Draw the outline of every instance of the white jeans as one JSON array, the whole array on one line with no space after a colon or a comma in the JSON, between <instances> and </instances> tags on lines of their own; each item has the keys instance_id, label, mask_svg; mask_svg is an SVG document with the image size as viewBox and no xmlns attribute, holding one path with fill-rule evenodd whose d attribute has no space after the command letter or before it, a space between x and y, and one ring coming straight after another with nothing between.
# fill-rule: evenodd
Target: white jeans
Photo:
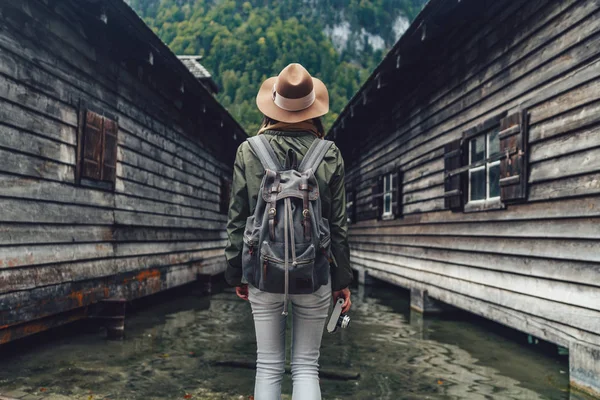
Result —
<instances>
[{"instance_id":1,"label":"white jeans","mask_svg":"<svg viewBox=\"0 0 600 400\"><path fill-rule=\"evenodd\" d=\"M331 283L329 282L314 293L301 295L290 295L292 306L293 325L292 330L292 360L291 364L293 387L293 400L321 400L321 395L318 373L320 349L321 342L331 300ZM251 304L254 318L257 342L257 367L254 396L256 400L279 400L281 396L281 386L283 375L285 371L285 342L286 316L282 315L284 294L271 293L263 292L249 285L249 300Z\"/></svg>"}]
</instances>

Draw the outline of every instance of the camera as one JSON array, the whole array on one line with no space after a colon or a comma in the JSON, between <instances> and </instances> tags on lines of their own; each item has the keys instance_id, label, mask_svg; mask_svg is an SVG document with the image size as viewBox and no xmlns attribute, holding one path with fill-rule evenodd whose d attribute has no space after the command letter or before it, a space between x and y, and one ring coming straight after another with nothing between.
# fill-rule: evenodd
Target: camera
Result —
<instances>
[{"instance_id":1,"label":"camera","mask_svg":"<svg viewBox=\"0 0 600 400\"><path fill-rule=\"evenodd\" d=\"M329 333L334 333L340 328L344 329L348 327L350 323L350 316L346 315L347 314L342 314L342 306L345 300L343 298L339 298L336 302L333 309L330 319L327 325L327 329Z\"/></svg>"}]
</instances>

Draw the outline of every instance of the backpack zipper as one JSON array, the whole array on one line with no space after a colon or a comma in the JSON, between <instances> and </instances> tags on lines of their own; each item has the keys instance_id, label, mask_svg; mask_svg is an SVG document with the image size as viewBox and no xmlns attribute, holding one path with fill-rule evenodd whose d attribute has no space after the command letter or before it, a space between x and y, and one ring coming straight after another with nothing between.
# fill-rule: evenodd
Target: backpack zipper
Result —
<instances>
[{"instance_id":1,"label":"backpack zipper","mask_svg":"<svg viewBox=\"0 0 600 400\"><path fill-rule=\"evenodd\" d=\"M276 257L268 256L263 254L263 259L266 261L271 261L275 263L282 264L284 264L284 260L280 259ZM296 260L296 264L299 265L308 264L314 261L310 260Z\"/></svg>"}]
</instances>

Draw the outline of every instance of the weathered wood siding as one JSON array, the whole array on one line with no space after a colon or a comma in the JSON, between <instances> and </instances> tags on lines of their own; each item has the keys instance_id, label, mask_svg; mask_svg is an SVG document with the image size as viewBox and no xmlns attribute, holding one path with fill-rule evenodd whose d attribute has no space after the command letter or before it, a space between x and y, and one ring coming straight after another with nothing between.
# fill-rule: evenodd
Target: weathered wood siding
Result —
<instances>
[{"instance_id":1,"label":"weathered wood siding","mask_svg":"<svg viewBox=\"0 0 600 400\"><path fill-rule=\"evenodd\" d=\"M176 97L166 91L168 76L154 76L153 65L144 65L131 59L115 60L114 54L98 48L86 29L86 13L95 9L87 2L46 2L35 0L7 0L0 3L0 344L54 325L55 320L23 324L30 321L76 309L107 297L139 297L195 280L198 273L215 274L224 268L222 252L225 242L225 216L219 213L220 177L231 175L231 162L204 145L232 132L219 131L219 118L213 105L201 122L188 120L183 111L190 98ZM100 190L75 184L78 117L80 101L118 117L118 158L115 190ZM202 104L192 104L193 114L202 114ZM108 18L108 29L118 22ZM76 312L73 319L84 315Z\"/></svg>"},{"instance_id":2,"label":"weathered wood siding","mask_svg":"<svg viewBox=\"0 0 600 400\"><path fill-rule=\"evenodd\" d=\"M350 226L351 257L354 268L367 270L370 275L410 288L427 289L429 296L569 348L574 343L600 347L600 1L522 1L483 2L486 8L473 20L465 10L442 34L426 40L412 52L426 52L425 59L415 61L416 68L401 68L382 77L379 90L375 83L344 116L334 130L346 159L348 188L356 190L358 222ZM444 145L461 137L466 130L500 113L520 109L529 111L529 193L527 202L501 210L464 213L444 209ZM402 217L385 222L374 219L370 186L378 176L400 167L403 172ZM456 7L478 7L473 0ZM396 64L395 56L386 62Z\"/></svg>"}]
</instances>

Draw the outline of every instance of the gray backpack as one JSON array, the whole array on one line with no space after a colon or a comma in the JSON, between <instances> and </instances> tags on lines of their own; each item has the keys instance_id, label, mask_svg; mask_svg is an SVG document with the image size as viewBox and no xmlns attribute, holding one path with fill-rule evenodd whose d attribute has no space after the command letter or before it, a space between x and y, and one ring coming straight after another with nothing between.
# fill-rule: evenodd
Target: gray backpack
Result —
<instances>
[{"instance_id":1,"label":"gray backpack","mask_svg":"<svg viewBox=\"0 0 600 400\"><path fill-rule=\"evenodd\" d=\"M288 153L285 165L282 166L267 139L262 134L248 139L250 146L261 162L265 170L254 214L247 219L244 235L242 262L244 276L248 283L263 291L274 293L285 293L283 314L287 315L288 294L310 294L328 282L330 270L330 233L329 222L322 215L319 187L314 173L333 142L318 139L314 141L299 166L295 168L295 154L292 149Z\"/></svg>"}]
</instances>

